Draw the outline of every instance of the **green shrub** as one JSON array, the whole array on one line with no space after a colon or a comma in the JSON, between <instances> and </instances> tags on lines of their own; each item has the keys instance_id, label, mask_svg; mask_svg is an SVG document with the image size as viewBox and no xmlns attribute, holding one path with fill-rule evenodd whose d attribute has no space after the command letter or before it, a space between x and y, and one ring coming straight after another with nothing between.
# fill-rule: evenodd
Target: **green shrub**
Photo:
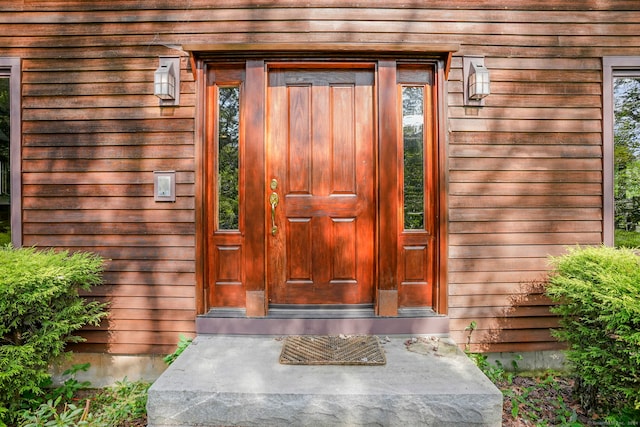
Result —
<instances>
[{"instance_id":1,"label":"green shrub","mask_svg":"<svg viewBox=\"0 0 640 427\"><path fill-rule=\"evenodd\" d=\"M567 255L551 259L555 270L551 275L547 293L556 304L551 310L560 316L560 329L554 332L559 339L568 343L567 357L572 362L579 385L578 389L584 405L588 407L598 406L609 411L636 412L640 415L640 258L629 249L616 249L604 247L572 248Z\"/></svg>"},{"instance_id":2,"label":"green shrub","mask_svg":"<svg viewBox=\"0 0 640 427\"><path fill-rule=\"evenodd\" d=\"M88 324L97 325L105 315L104 304L89 301L79 296L79 289L89 290L92 285L100 284L103 260L94 254L58 252L52 250L38 251L33 248L14 249L9 246L0 247L0 425L14 418L17 410L32 402L34 398L43 394L43 387L51 383L48 368L55 358L64 354L66 344L83 340L73 333Z\"/></svg>"},{"instance_id":3,"label":"green shrub","mask_svg":"<svg viewBox=\"0 0 640 427\"><path fill-rule=\"evenodd\" d=\"M179 341L177 345L177 349L172 353L164 357L163 360L167 365L171 365L186 349L192 342L194 340L181 334L179 337Z\"/></svg>"}]
</instances>

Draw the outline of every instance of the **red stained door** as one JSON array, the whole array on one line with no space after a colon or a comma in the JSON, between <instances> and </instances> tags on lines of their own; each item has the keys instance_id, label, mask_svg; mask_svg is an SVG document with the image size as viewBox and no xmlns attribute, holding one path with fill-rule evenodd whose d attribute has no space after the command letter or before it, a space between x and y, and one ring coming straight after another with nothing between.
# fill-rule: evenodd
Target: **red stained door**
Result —
<instances>
[{"instance_id":1,"label":"red stained door","mask_svg":"<svg viewBox=\"0 0 640 427\"><path fill-rule=\"evenodd\" d=\"M303 69L284 68L270 70L268 77L267 106L267 193L266 197L267 235L268 296L270 304L355 304L372 303L374 298L375 234L375 145L374 72L368 69Z\"/></svg>"}]
</instances>

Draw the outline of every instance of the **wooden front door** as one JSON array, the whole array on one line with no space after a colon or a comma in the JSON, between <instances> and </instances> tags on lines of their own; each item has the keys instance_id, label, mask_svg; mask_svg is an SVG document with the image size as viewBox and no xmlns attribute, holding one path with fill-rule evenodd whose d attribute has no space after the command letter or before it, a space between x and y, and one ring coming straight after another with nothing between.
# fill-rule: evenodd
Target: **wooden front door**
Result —
<instances>
[{"instance_id":1,"label":"wooden front door","mask_svg":"<svg viewBox=\"0 0 640 427\"><path fill-rule=\"evenodd\" d=\"M267 233L268 298L269 304L365 304L374 302L376 182L374 107L374 74L372 69L316 69L272 68L267 77L267 182L268 202L266 207Z\"/></svg>"}]
</instances>

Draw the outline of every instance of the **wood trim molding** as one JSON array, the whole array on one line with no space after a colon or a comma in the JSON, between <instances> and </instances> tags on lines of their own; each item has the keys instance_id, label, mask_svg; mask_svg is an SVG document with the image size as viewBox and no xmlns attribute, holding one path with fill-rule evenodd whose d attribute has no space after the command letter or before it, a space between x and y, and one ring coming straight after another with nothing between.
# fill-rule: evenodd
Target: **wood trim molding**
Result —
<instances>
[{"instance_id":1,"label":"wood trim molding","mask_svg":"<svg viewBox=\"0 0 640 427\"><path fill-rule=\"evenodd\" d=\"M189 44L181 46L184 51L195 53L214 54L224 54L237 53L246 54L250 53L265 54L272 54L281 52L288 53L354 53L397 56L410 55L415 58L419 57L432 58L436 56L440 57L444 54L456 52L461 48L458 44L388 43L213 43L211 44Z\"/></svg>"},{"instance_id":2,"label":"wood trim molding","mask_svg":"<svg viewBox=\"0 0 640 427\"><path fill-rule=\"evenodd\" d=\"M398 262L398 210L396 206L400 192L398 172L402 160L398 158L398 131L396 73L396 61L390 60L380 60L378 66L378 138L379 144L378 151L378 194L382 194L391 199L393 203L379 203L378 214L378 272L379 294L380 300L382 291L397 291L399 279L397 270Z\"/></svg>"},{"instance_id":3,"label":"wood trim molding","mask_svg":"<svg viewBox=\"0 0 640 427\"><path fill-rule=\"evenodd\" d=\"M205 165L206 155L205 127L206 101L206 84L204 63L197 61L192 65L196 83L196 105L194 142L195 146L195 216L196 236L195 247L196 255L195 259L196 279L196 313L200 315L205 313L207 309L207 290L206 285L207 267L206 262L208 258L207 247L207 222L205 217L206 191L206 169Z\"/></svg>"},{"instance_id":4,"label":"wood trim molding","mask_svg":"<svg viewBox=\"0 0 640 427\"><path fill-rule=\"evenodd\" d=\"M447 115L447 96L448 92L447 85L449 64L444 64L444 66L436 68L435 79L436 93L433 101L436 112L436 126L435 133L437 140L437 151L436 160L438 164L437 191L438 195L437 206L438 217L436 223L438 229L437 238L437 253L435 257L437 265L435 274L434 287L435 292L433 300L434 304L434 310L439 314L448 315L448 249L449 245L448 238L448 226L449 222L448 213L448 200L447 202L449 175L448 154L449 150L448 143L448 135L446 131Z\"/></svg>"},{"instance_id":5,"label":"wood trim molding","mask_svg":"<svg viewBox=\"0 0 640 427\"><path fill-rule=\"evenodd\" d=\"M190 61L194 64L194 58L247 58L251 57L266 58L264 57L275 58L286 56L322 57L329 54L333 60L337 56L361 57L371 59L389 58L396 59L444 59L444 76L448 79L453 53L460 50L460 44L414 43L280 43L215 43L187 44L182 46L182 50L190 54Z\"/></svg>"}]
</instances>

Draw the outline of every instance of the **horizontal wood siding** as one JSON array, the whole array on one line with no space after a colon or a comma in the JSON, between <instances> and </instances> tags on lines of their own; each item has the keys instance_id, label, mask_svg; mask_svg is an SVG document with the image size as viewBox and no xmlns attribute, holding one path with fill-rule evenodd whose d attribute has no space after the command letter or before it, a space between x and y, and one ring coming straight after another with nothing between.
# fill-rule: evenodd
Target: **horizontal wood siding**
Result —
<instances>
[{"instance_id":1,"label":"horizontal wood siding","mask_svg":"<svg viewBox=\"0 0 640 427\"><path fill-rule=\"evenodd\" d=\"M174 350L180 334L193 335L195 314L194 134L195 90L192 74L186 70L187 57L182 53L182 94L180 108L160 109L152 87L153 72L158 67L158 55L177 53L162 46L123 45L115 36L112 41L90 48L78 38L65 36L67 27L90 33L96 28L91 22L75 24L61 3L58 13L33 12L23 15L10 12L0 13L0 20L8 19L16 24L14 36L26 44L17 49L0 40L0 55L21 56L23 73L22 101L23 113L22 163L24 244L75 250L95 251L107 259L104 285L94 288L88 297L109 303L109 317L98 327L89 327L83 334L88 340L74 349L83 351L106 351L114 353L168 353ZM155 203L153 197L153 170L176 170L177 203ZM117 24L123 32L133 31L135 25ZM51 24L34 24L31 19L38 16ZM121 12L109 12L114 21L122 20ZM37 49L36 38L52 49ZM55 28L53 34L44 28Z\"/></svg>"},{"instance_id":2,"label":"horizontal wood siding","mask_svg":"<svg viewBox=\"0 0 640 427\"><path fill-rule=\"evenodd\" d=\"M562 255L568 246L578 244L597 244L602 242L602 217L601 62L597 35L591 38L591 53L579 54L564 51L570 43L558 42L552 50L531 29L517 24L518 30L529 32L528 53L521 47L499 51L498 46L464 46L465 52L487 55L485 63L491 74L491 94L482 108L463 107L461 59L454 58L449 86L449 205L450 225L449 248L449 311L452 336L459 343L466 342L470 333L464 329L473 321L478 324L470 339L472 350L497 351L549 350L559 348L548 330L558 324L548 310L543 284L548 267L548 255ZM584 25L569 23L574 33L581 33ZM551 23L543 31L564 32Z\"/></svg>"},{"instance_id":3,"label":"horizontal wood siding","mask_svg":"<svg viewBox=\"0 0 640 427\"><path fill-rule=\"evenodd\" d=\"M449 252L448 256L449 312L453 339L467 343L466 325L475 320L478 326L471 339L473 350L508 351L541 350L559 347L547 330L557 322L549 313L540 285L547 269L547 256L561 254L568 245L602 242L602 55L636 55L640 46L640 6L636 0L606 1L525 0L521 1L457 0L438 2L391 0L369 4L339 0L239 0L192 0L186 3L171 1L4 0L0 5L0 56L23 57L23 134L24 244L94 250L111 259L107 266L106 286L94 290L96 297L113 302L109 321L87 333L88 342L81 348L125 353L170 352L180 333L192 333L195 313L194 136L195 86L181 44L281 42L419 42L460 44L452 63L447 90ZM160 55L182 55L181 107L162 111L152 93L152 77ZM484 55L492 77L491 94L482 108L463 107L461 55ZM152 170L177 169L177 201L174 205L153 203Z\"/></svg>"}]
</instances>

